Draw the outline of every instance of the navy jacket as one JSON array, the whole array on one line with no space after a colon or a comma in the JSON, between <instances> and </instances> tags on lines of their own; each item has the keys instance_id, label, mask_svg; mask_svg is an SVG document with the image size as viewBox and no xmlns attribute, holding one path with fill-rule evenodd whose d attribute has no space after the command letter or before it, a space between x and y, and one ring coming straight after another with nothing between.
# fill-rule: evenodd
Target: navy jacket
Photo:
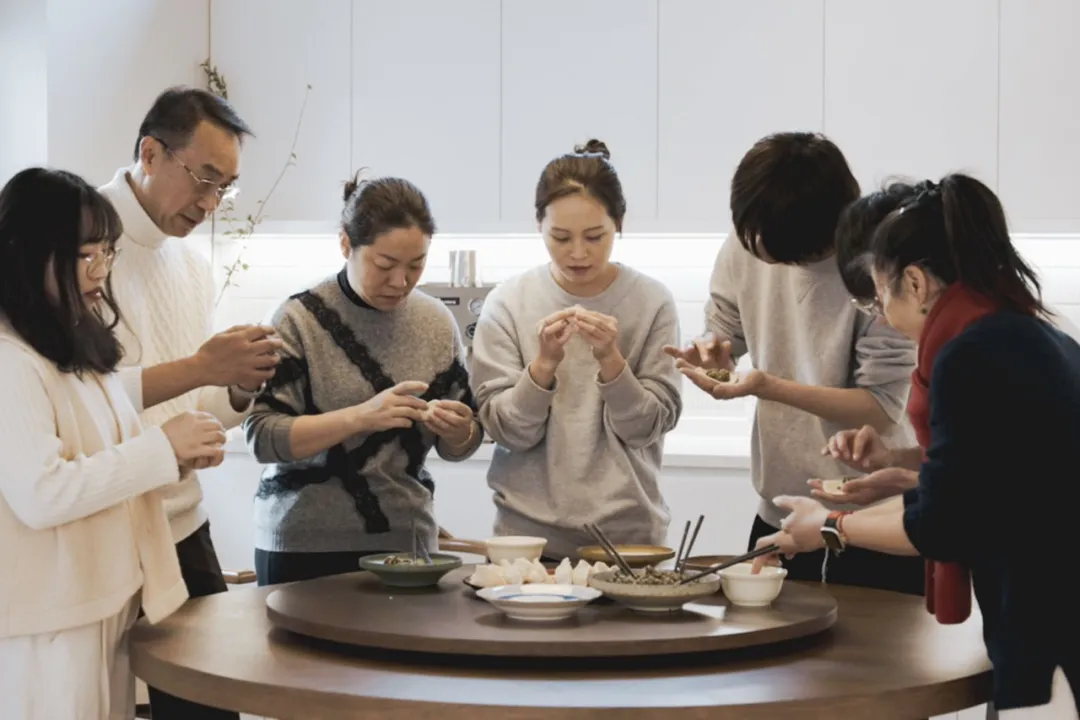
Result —
<instances>
[{"instance_id":1,"label":"navy jacket","mask_svg":"<svg viewBox=\"0 0 1080 720\"><path fill-rule=\"evenodd\" d=\"M1080 345L1044 321L1012 312L1001 312L978 320L940 350L932 368L930 394L931 445L920 471L920 487L905 493L904 527L909 538L922 555L933 560L961 562L971 568L974 590L984 621L984 637L994 670L995 704L999 710L1049 703L1053 671L1062 665L1080 703L1080 588L1075 577L1080 538Z\"/></svg>"}]
</instances>

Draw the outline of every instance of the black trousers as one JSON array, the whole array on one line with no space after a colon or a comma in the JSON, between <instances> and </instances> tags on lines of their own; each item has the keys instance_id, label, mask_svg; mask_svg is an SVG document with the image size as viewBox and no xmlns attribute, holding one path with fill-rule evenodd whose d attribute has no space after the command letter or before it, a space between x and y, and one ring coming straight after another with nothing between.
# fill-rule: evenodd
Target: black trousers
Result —
<instances>
[{"instance_id":1,"label":"black trousers","mask_svg":"<svg viewBox=\"0 0 1080 720\"><path fill-rule=\"evenodd\" d=\"M258 585L263 586L307 580L333 575L360 571L359 559L364 556L394 551L334 552L286 552L255 549L255 567Z\"/></svg>"},{"instance_id":2,"label":"black trousers","mask_svg":"<svg viewBox=\"0 0 1080 720\"><path fill-rule=\"evenodd\" d=\"M827 583L864 587L892 591L921 596L925 595L924 560L920 557L907 557L890 555L858 548L848 548L839 554L832 554L828 561L826 579ZM782 558L782 564L788 570L788 579L821 582L825 550L799 554L792 559ZM751 532L748 549L753 549L758 539L780 531L756 516Z\"/></svg>"},{"instance_id":3,"label":"black trousers","mask_svg":"<svg viewBox=\"0 0 1080 720\"><path fill-rule=\"evenodd\" d=\"M176 545L180 567L190 598L196 598L228 591L211 538L209 521ZM152 720L239 720L238 712L215 709L172 696L152 687L148 688Z\"/></svg>"}]
</instances>

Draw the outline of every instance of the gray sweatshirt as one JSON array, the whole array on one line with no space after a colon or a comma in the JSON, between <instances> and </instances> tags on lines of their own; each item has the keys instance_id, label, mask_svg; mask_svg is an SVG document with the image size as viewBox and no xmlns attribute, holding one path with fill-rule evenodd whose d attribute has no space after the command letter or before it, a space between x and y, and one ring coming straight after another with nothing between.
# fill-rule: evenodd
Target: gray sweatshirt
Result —
<instances>
[{"instance_id":1,"label":"gray sweatshirt","mask_svg":"<svg viewBox=\"0 0 1080 720\"><path fill-rule=\"evenodd\" d=\"M295 458L290 451L290 431L295 418L355 406L402 381L422 381L431 385L421 399L450 399L472 404L459 328L448 309L438 300L416 290L392 312L372 309L351 289L343 272L287 300L274 314L272 323L285 343L282 363L244 425L248 445L258 462L267 463L255 500L255 546L262 550L296 552L410 550L412 520L432 551L437 546L437 525L433 516L434 482L424 461L433 445L442 452L433 434L422 426L358 435L311 458Z\"/></svg>"},{"instance_id":2,"label":"gray sweatshirt","mask_svg":"<svg viewBox=\"0 0 1080 720\"><path fill-rule=\"evenodd\" d=\"M623 265L611 286L593 298L577 298L556 285L546 264L507 281L490 293L478 323L473 345L472 386L484 427L497 444L487 477L497 509L494 533L536 535L549 539L544 554L557 558L574 555L579 546L595 544L582 525L595 522L616 543L664 543L670 518L658 486L665 434L675 427L681 413L680 375L662 347L679 342L679 325L673 296L661 283ZM538 323L549 314L574 305L615 317L619 324L619 348L628 365L622 374L609 384L598 382L598 365L581 337L571 339L551 390L538 387L525 368L539 354Z\"/></svg>"},{"instance_id":3,"label":"gray sweatshirt","mask_svg":"<svg viewBox=\"0 0 1080 720\"><path fill-rule=\"evenodd\" d=\"M732 233L722 246L715 264L706 311L706 328L731 340L736 357L749 353L757 370L804 384L840 388L863 388L872 394L896 425L883 438L892 447L911 447L916 443L905 413L911 374L916 364L916 345L880 321L860 312L853 304L840 278L834 257L805 266L770 265L750 255ZM754 486L762 501L758 512L762 519L777 528L784 513L771 503L777 495L809 495L808 478L830 479L852 474L851 469L820 454L829 437L845 428L786 405L758 400L751 437L751 473ZM857 509L843 505L835 509Z\"/></svg>"}]
</instances>

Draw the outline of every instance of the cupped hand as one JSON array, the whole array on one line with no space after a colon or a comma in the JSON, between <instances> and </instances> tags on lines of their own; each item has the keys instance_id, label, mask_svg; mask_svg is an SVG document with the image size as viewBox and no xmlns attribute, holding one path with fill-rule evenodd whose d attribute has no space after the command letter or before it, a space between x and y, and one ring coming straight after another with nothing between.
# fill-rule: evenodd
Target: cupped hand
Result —
<instances>
[{"instance_id":1,"label":"cupped hand","mask_svg":"<svg viewBox=\"0 0 1080 720\"><path fill-rule=\"evenodd\" d=\"M577 331L576 308L568 308L552 314L541 320L537 329L540 345L539 360L550 367L556 367L565 358L565 347L574 333Z\"/></svg>"},{"instance_id":2,"label":"cupped hand","mask_svg":"<svg viewBox=\"0 0 1080 720\"><path fill-rule=\"evenodd\" d=\"M416 381L405 381L379 393L374 397L356 407L358 428L363 432L376 432L399 428L412 427L414 423L424 421L429 404L417 396L427 391L429 384Z\"/></svg>"},{"instance_id":3,"label":"cupped hand","mask_svg":"<svg viewBox=\"0 0 1080 720\"><path fill-rule=\"evenodd\" d=\"M603 360L619 353L617 343L619 330L617 319L607 315L582 309L578 309L576 314L573 318L577 331L586 341L591 346L594 357L598 360Z\"/></svg>"},{"instance_id":4,"label":"cupped hand","mask_svg":"<svg viewBox=\"0 0 1080 720\"><path fill-rule=\"evenodd\" d=\"M463 403L452 400L434 400L429 403L427 414L424 424L431 432L455 447L463 446L468 440L473 431L474 415L472 409Z\"/></svg>"},{"instance_id":5,"label":"cupped hand","mask_svg":"<svg viewBox=\"0 0 1080 720\"><path fill-rule=\"evenodd\" d=\"M206 379L206 385L225 387L236 386L249 391L254 391L273 376L281 359L278 353L285 345L273 327L258 325L234 326L213 336L202 345L194 357Z\"/></svg>"},{"instance_id":6,"label":"cupped hand","mask_svg":"<svg viewBox=\"0 0 1080 720\"><path fill-rule=\"evenodd\" d=\"M841 486L841 492L828 492L825 488L823 480L812 479L807 482L811 487L811 493L815 498L836 503L866 506L903 493L918 486L918 472L896 467L887 467L864 476L845 481Z\"/></svg>"},{"instance_id":7,"label":"cupped hand","mask_svg":"<svg viewBox=\"0 0 1080 720\"><path fill-rule=\"evenodd\" d=\"M760 391L767 379L766 374L756 369L745 373L737 373L733 375L733 379L726 381L716 380L708 376L706 369L682 359L676 359L676 366L682 374L691 380L696 386L716 399L726 400L755 395Z\"/></svg>"},{"instance_id":8,"label":"cupped hand","mask_svg":"<svg viewBox=\"0 0 1080 720\"><path fill-rule=\"evenodd\" d=\"M213 415L203 412L185 412L172 417L160 427L173 449L178 464L183 467L194 467L204 462L210 462L223 455L223 448L227 438L224 427Z\"/></svg>"}]
</instances>

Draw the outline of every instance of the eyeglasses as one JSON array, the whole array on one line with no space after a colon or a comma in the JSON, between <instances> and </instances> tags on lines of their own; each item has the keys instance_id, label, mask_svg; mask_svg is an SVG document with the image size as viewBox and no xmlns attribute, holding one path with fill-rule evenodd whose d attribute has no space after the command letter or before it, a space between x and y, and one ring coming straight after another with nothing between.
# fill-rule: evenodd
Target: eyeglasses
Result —
<instances>
[{"instance_id":1,"label":"eyeglasses","mask_svg":"<svg viewBox=\"0 0 1080 720\"><path fill-rule=\"evenodd\" d=\"M121 251L117 249L108 249L89 254L83 253L79 254L78 259L85 267L87 271L91 271L100 268L111 270L117 257Z\"/></svg>"},{"instance_id":2,"label":"eyeglasses","mask_svg":"<svg viewBox=\"0 0 1080 720\"><path fill-rule=\"evenodd\" d=\"M239 193L239 189L231 183L221 184L197 175L177 156L176 152L163 141L155 137L154 139L158 141L166 151L187 173L195 183L197 192L202 196L215 195L219 200L224 201L234 199Z\"/></svg>"},{"instance_id":3,"label":"eyeglasses","mask_svg":"<svg viewBox=\"0 0 1080 720\"><path fill-rule=\"evenodd\" d=\"M870 301L863 301L856 298L852 298L851 301L859 311L871 316L879 316L883 315L883 307L881 301L876 297Z\"/></svg>"}]
</instances>

